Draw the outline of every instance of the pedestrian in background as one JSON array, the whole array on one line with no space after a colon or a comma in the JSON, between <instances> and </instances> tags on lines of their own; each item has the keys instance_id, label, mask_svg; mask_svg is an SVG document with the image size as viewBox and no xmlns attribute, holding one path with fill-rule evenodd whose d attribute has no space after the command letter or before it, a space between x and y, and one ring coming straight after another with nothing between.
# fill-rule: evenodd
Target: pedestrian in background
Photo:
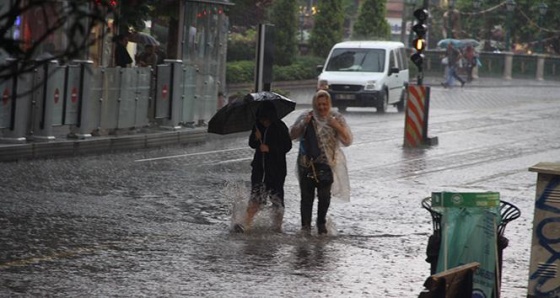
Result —
<instances>
[{"instance_id":1,"label":"pedestrian in background","mask_svg":"<svg viewBox=\"0 0 560 298\"><path fill-rule=\"evenodd\" d=\"M477 66L478 56L473 46L469 44L470 45L467 45L464 51L464 55L466 62L467 83L468 82L472 82L473 78L473 69Z\"/></svg>"},{"instance_id":2,"label":"pedestrian in background","mask_svg":"<svg viewBox=\"0 0 560 298\"><path fill-rule=\"evenodd\" d=\"M137 65L141 67L151 67L154 69L156 69L158 61L158 56L155 51L155 49L153 45L145 45L144 49L145 50L138 55L137 54L136 61Z\"/></svg>"},{"instance_id":3,"label":"pedestrian in background","mask_svg":"<svg viewBox=\"0 0 560 298\"><path fill-rule=\"evenodd\" d=\"M114 56L115 58L115 65L124 68L131 64L133 61L126 47L128 43L128 37L125 35L121 34L116 36L115 41L116 43Z\"/></svg>"},{"instance_id":4,"label":"pedestrian in background","mask_svg":"<svg viewBox=\"0 0 560 298\"><path fill-rule=\"evenodd\" d=\"M273 230L281 233L285 206L284 203L284 188L285 178L287 174L286 159L286 154L292 149L292 142L288 128L284 122L277 117L276 110L272 102L264 102L257 111L256 116L257 120L249 137L249 146L255 150L254 156L251 164L252 168L251 179L251 194L244 223L234 225L234 231L242 233L247 229L251 227L253 220L258 211L265 205L269 198L272 205L273 212L272 221Z\"/></svg>"},{"instance_id":5,"label":"pedestrian in background","mask_svg":"<svg viewBox=\"0 0 560 298\"><path fill-rule=\"evenodd\" d=\"M318 234L327 234L326 219L331 200L331 195L338 196L349 201L349 183L345 157L341 149L341 145L346 146L351 145L353 138L351 131L343 115L332 110L332 104L330 94L324 90L318 90L313 98L311 111L304 111L296 120L290 129L290 135L292 139L299 139L300 143L297 161L297 171L301 194L300 210L302 230L307 233L311 231L311 226L315 191L317 191L318 207L316 223Z\"/></svg>"},{"instance_id":6,"label":"pedestrian in background","mask_svg":"<svg viewBox=\"0 0 560 298\"><path fill-rule=\"evenodd\" d=\"M460 66L461 60L463 57L460 51L456 49L452 42L449 42L447 47L446 56L448 61L448 65L446 81L442 82L443 88L452 88L454 84L455 79L461 83L461 87L463 87L466 81L458 75L457 71Z\"/></svg>"}]
</instances>

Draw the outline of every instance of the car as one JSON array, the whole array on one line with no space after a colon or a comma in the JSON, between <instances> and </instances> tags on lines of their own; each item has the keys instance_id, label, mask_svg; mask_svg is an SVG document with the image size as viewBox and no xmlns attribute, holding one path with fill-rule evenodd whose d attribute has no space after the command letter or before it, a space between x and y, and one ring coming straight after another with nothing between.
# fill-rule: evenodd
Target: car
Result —
<instances>
[{"instance_id":1,"label":"car","mask_svg":"<svg viewBox=\"0 0 560 298\"><path fill-rule=\"evenodd\" d=\"M337 107L339 111L344 112L349 107L375 107L378 113L385 113L390 105L395 106L399 112L404 111L408 94L407 89L409 81L409 71L407 50L403 43L391 41L347 41L336 44L332 47L324 65L318 65L317 69L320 73L318 78L317 89L324 89L330 93L333 107Z\"/></svg>"}]
</instances>

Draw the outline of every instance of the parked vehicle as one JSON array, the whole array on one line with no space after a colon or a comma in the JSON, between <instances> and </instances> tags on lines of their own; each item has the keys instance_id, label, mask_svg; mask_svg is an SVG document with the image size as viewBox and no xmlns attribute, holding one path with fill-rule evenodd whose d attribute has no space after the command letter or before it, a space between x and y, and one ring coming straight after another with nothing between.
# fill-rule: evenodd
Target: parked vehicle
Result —
<instances>
[{"instance_id":1,"label":"parked vehicle","mask_svg":"<svg viewBox=\"0 0 560 298\"><path fill-rule=\"evenodd\" d=\"M320 73L317 88L327 90L331 94L333 106L343 112L349 107L375 107L378 113L385 113L389 105L395 106L399 112L404 111L407 97L407 86L409 82L408 55L404 43L389 41L347 41L334 45L327 58L325 65L316 66Z\"/></svg>"}]
</instances>

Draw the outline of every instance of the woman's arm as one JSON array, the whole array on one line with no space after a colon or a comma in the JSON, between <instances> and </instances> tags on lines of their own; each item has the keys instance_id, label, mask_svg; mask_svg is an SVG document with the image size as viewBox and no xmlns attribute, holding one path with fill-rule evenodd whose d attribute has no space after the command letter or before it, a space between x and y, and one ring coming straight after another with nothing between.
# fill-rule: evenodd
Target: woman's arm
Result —
<instances>
[{"instance_id":1,"label":"woman's arm","mask_svg":"<svg viewBox=\"0 0 560 298\"><path fill-rule=\"evenodd\" d=\"M338 114L339 115L334 115L328 119L328 124L337 132L337 136L340 141L344 146L348 146L352 144L353 138L351 131L344 118L342 115Z\"/></svg>"},{"instance_id":2,"label":"woman's arm","mask_svg":"<svg viewBox=\"0 0 560 298\"><path fill-rule=\"evenodd\" d=\"M304 129L306 126L311 120L312 116L312 112L306 112L299 116L291 127L290 130L290 138L293 140L299 138L304 133Z\"/></svg>"}]
</instances>

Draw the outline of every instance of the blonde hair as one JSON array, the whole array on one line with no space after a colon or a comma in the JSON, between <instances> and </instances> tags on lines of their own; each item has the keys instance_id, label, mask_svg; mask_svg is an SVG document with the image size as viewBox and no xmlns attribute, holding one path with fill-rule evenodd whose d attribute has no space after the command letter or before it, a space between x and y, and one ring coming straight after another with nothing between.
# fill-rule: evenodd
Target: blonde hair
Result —
<instances>
[{"instance_id":1,"label":"blonde hair","mask_svg":"<svg viewBox=\"0 0 560 298\"><path fill-rule=\"evenodd\" d=\"M332 102L331 97L328 91L324 90L318 90L313 97L312 103L313 109L316 109L317 107L317 103L318 99L323 97L327 99L327 101L329 108L332 108Z\"/></svg>"}]
</instances>

